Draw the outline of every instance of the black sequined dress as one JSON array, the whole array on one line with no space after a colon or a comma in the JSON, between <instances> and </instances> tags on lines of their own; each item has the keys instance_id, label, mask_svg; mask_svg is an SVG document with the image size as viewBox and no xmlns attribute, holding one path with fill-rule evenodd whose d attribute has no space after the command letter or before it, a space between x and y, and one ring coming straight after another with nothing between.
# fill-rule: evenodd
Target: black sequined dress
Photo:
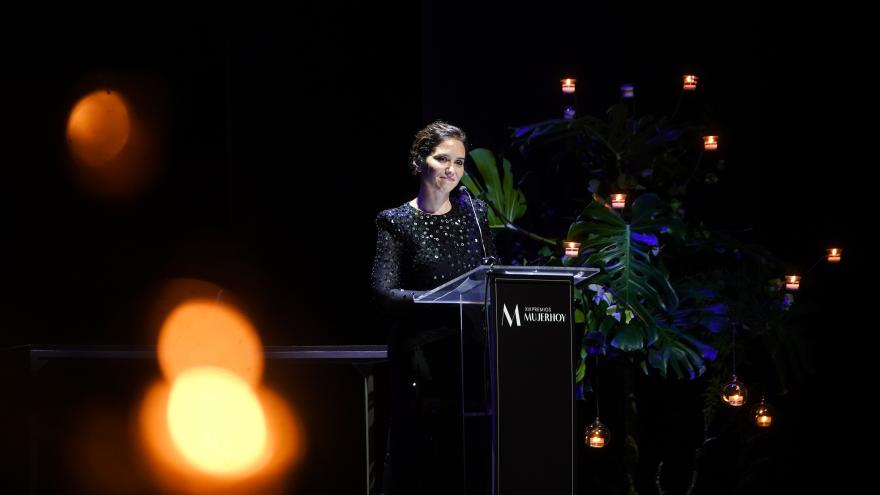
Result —
<instances>
[{"instance_id":1,"label":"black sequined dress","mask_svg":"<svg viewBox=\"0 0 880 495\"><path fill-rule=\"evenodd\" d=\"M384 308L389 319L389 356L391 373L390 444L385 470L386 493L390 495L416 493L462 493L461 401L460 334L474 341L481 341L482 313L479 307L465 306L463 316L458 305L415 305L412 299L421 292L432 289L480 265L485 255L496 257L495 246L488 226L486 202L474 199L472 204L467 196L451 195L452 207L446 214L434 215L423 212L406 203L396 208L383 211L376 218L377 240L372 276L372 287L378 303ZM481 224L477 228L475 213Z\"/></svg>"},{"instance_id":2,"label":"black sequined dress","mask_svg":"<svg viewBox=\"0 0 880 495\"><path fill-rule=\"evenodd\" d=\"M425 213L406 203L396 208L383 211L376 218L377 234L376 256L373 267L373 289L382 304L390 304L412 302L413 294L433 288L480 265L484 254L480 237L482 228L482 237L485 242L486 255L495 257L495 247L488 227L486 203L478 199L473 199L473 210L467 196L452 198L452 207L449 212L439 215ZM476 224L474 214L480 219L480 230Z\"/></svg>"}]
</instances>

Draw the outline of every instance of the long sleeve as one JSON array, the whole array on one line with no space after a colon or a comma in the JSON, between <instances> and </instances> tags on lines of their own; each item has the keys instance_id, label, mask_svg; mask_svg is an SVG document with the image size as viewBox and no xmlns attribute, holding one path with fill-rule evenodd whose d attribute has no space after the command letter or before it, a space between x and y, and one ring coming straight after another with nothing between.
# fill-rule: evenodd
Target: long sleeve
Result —
<instances>
[{"instance_id":1,"label":"long sleeve","mask_svg":"<svg viewBox=\"0 0 880 495\"><path fill-rule=\"evenodd\" d=\"M401 240L395 235L390 220L380 213L376 219L376 227L377 235L375 256L372 271L372 288L375 300L382 306L386 308L403 304L412 303L414 298L421 294L421 291L407 290L401 287L401 272L403 261L403 249Z\"/></svg>"},{"instance_id":2,"label":"long sleeve","mask_svg":"<svg viewBox=\"0 0 880 495\"><path fill-rule=\"evenodd\" d=\"M445 214L433 215L422 212L407 204L380 212L376 218L376 249L372 272L372 291L376 302L382 309L400 314L404 308L417 306L411 302L418 296L455 278L481 264L484 255L497 256L492 234L487 221L488 206L483 201L475 200L472 207L469 201L454 198L452 208Z\"/></svg>"}]
</instances>

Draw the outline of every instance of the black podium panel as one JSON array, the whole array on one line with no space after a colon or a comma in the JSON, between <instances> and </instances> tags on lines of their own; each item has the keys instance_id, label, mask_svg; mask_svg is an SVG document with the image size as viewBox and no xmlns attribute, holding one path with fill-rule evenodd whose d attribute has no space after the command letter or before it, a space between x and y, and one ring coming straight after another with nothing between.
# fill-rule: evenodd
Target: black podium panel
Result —
<instances>
[{"instance_id":1,"label":"black podium panel","mask_svg":"<svg viewBox=\"0 0 880 495\"><path fill-rule=\"evenodd\" d=\"M575 447L574 376L575 350L573 334L571 297L572 279L504 276L496 276L492 284L495 325L493 357L495 406L493 435L496 455L495 493L502 495L528 495L539 493L546 495L573 495L575 487Z\"/></svg>"}]
</instances>

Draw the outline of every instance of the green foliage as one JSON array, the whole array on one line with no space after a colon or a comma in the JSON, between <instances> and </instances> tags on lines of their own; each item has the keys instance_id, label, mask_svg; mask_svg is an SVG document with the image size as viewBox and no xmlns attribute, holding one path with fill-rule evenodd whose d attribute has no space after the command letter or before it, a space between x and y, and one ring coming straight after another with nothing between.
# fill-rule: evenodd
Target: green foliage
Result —
<instances>
[{"instance_id":1,"label":"green foliage","mask_svg":"<svg viewBox=\"0 0 880 495\"><path fill-rule=\"evenodd\" d=\"M673 126L667 118L631 117L627 104L611 106L604 121L588 115L574 120L551 120L517 128L511 138L523 153L537 149L556 149L553 159L589 170L590 180L584 186L583 208L565 233L565 240L582 242L579 257L559 257L561 246L540 246L532 263L600 267L600 273L575 294L575 321L584 335L576 378L589 391L589 357L599 355L609 359L625 356L646 373L656 372L659 376L693 379L711 371L710 384L720 383L720 376L729 372L732 327L759 329L749 335L768 347L774 358L778 358L780 381L784 382L804 370L806 359L786 328L792 298L767 283L780 272L781 261L759 246L746 244L727 234L712 231L700 223L688 225L685 218L685 195L689 187L710 187L723 177L724 161L704 159L697 127ZM482 148L471 153L482 181L466 176L465 184L494 207L489 219L493 227L505 227L536 239L547 240L512 224L526 213L526 197L514 185L511 163L504 158L500 176L495 155ZM623 210L611 209L604 197L617 192L630 193L629 207ZM717 406L711 392L707 396L707 409Z\"/></svg>"},{"instance_id":2,"label":"green foliage","mask_svg":"<svg viewBox=\"0 0 880 495\"><path fill-rule=\"evenodd\" d=\"M488 220L491 228L503 228L506 224L511 223L523 216L526 211L526 199L522 192L514 186L510 162L506 159L502 159L503 167L503 175L499 176L497 162L491 151L480 148L471 151L470 155L473 160L482 179L482 184L466 173L461 181L480 198L494 206L488 213Z\"/></svg>"}]
</instances>

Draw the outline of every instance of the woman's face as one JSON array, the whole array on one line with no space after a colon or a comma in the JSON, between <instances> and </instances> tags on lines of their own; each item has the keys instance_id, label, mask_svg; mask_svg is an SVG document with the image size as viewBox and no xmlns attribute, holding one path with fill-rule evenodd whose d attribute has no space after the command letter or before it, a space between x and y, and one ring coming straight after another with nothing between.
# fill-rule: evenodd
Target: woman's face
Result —
<instances>
[{"instance_id":1,"label":"woman's face","mask_svg":"<svg viewBox=\"0 0 880 495\"><path fill-rule=\"evenodd\" d=\"M457 186L464 173L464 166L466 155L465 147L462 142L456 139L447 139L438 144L433 151L427 158L421 169L421 180L423 184L442 190L448 194Z\"/></svg>"}]
</instances>

